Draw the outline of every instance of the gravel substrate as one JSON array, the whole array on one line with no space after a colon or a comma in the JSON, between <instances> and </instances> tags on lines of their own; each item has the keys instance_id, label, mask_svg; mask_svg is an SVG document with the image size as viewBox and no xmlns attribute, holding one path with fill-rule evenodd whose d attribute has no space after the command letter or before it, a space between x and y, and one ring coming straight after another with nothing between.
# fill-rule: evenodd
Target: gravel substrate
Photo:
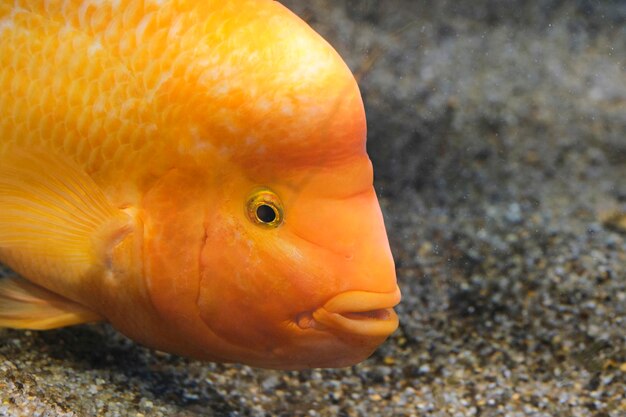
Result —
<instances>
[{"instance_id":1,"label":"gravel substrate","mask_svg":"<svg viewBox=\"0 0 626 417\"><path fill-rule=\"evenodd\" d=\"M369 145L403 292L400 330L368 361L349 369L282 372L192 361L141 348L106 325L91 325L46 332L0 331L0 416L459 416L538 416L626 417L626 229L610 217L626 209L626 1L502 0L452 1L376 0L292 0L284 2L330 39L359 76L369 117Z\"/></svg>"}]
</instances>

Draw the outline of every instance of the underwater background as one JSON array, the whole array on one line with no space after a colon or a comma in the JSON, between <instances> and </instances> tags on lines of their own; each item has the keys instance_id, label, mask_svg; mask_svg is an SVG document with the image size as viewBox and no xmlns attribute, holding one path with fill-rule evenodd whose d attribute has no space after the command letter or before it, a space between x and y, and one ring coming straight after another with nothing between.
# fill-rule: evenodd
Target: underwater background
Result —
<instances>
[{"instance_id":1,"label":"underwater background","mask_svg":"<svg viewBox=\"0 0 626 417\"><path fill-rule=\"evenodd\" d=\"M39 333L0 329L0 416L468 416L561 416L622 417L626 414L626 216L626 127L626 0L535 0L418 1L412 0L291 0L282 2L305 19L339 51L358 77L368 114L368 144L404 299L398 307L401 327L368 361L348 369L286 372L198 362L143 349L105 325L91 325Z\"/></svg>"}]
</instances>

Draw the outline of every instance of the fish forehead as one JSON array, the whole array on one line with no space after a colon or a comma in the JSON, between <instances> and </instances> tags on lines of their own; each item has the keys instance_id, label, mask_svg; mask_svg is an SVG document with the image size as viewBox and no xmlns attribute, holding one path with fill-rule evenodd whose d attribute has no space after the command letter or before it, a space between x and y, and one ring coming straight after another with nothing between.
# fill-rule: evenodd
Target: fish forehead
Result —
<instances>
[{"instance_id":1,"label":"fish forehead","mask_svg":"<svg viewBox=\"0 0 626 417\"><path fill-rule=\"evenodd\" d=\"M59 32L53 38L60 43L54 57L60 66L68 66L74 61L75 72L68 75L69 88L80 79L102 78L107 71L116 75L98 91L89 88L90 96L75 98L84 105L107 109L107 118L130 123L119 143L129 142L130 148L143 148L145 156L163 152L166 144L168 158L178 155L202 160L204 153L225 155L245 166L285 168L291 165L316 165L364 152L365 126L361 99L352 75L336 52L312 30L278 3L264 0L196 1L17 1L0 7L0 31L10 30L21 21L30 18L28 29L50 39L52 30ZM108 135L93 130L81 133L75 142L90 141L96 149L101 138ZM107 88L111 83L124 84L124 88ZM79 85L71 91L79 95L82 90ZM36 21L41 23L41 29L32 29ZM96 111L85 117L99 117ZM99 65L103 73L93 73Z\"/></svg>"}]
</instances>

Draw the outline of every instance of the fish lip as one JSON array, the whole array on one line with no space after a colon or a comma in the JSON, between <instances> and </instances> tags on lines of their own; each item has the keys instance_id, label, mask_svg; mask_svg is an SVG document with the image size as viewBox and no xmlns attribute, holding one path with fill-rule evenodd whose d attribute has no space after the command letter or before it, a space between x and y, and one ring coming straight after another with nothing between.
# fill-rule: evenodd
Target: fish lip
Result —
<instances>
[{"instance_id":1,"label":"fish lip","mask_svg":"<svg viewBox=\"0 0 626 417\"><path fill-rule=\"evenodd\" d=\"M321 307L306 316L306 327L312 327L318 329L328 328L356 335L378 337L386 337L398 328L399 321L393 307L399 303L401 298L400 289L396 286L395 291L384 293L365 291L349 291L343 292L330 299Z\"/></svg>"}]
</instances>

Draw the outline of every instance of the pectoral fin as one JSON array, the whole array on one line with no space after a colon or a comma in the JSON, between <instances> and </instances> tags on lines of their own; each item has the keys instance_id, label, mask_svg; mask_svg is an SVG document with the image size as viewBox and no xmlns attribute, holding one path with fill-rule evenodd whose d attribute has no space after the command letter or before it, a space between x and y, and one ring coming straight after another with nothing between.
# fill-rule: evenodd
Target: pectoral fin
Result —
<instances>
[{"instance_id":1,"label":"pectoral fin","mask_svg":"<svg viewBox=\"0 0 626 417\"><path fill-rule=\"evenodd\" d=\"M102 320L101 317L82 306L23 279L11 277L0 279L0 327L19 328L37 330L43 330Z\"/></svg>"},{"instance_id":2,"label":"pectoral fin","mask_svg":"<svg viewBox=\"0 0 626 417\"><path fill-rule=\"evenodd\" d=\"M58 288L59 282L48 285L49 279L76 281L95 269L106 267L108 253L132 228L129 216L111 204L104 193L91 177L72 161L59 155L41 151L11 149L0 154L0 260L5 262L22 275L49 288Z\"/></svg>"}]
</instances>

